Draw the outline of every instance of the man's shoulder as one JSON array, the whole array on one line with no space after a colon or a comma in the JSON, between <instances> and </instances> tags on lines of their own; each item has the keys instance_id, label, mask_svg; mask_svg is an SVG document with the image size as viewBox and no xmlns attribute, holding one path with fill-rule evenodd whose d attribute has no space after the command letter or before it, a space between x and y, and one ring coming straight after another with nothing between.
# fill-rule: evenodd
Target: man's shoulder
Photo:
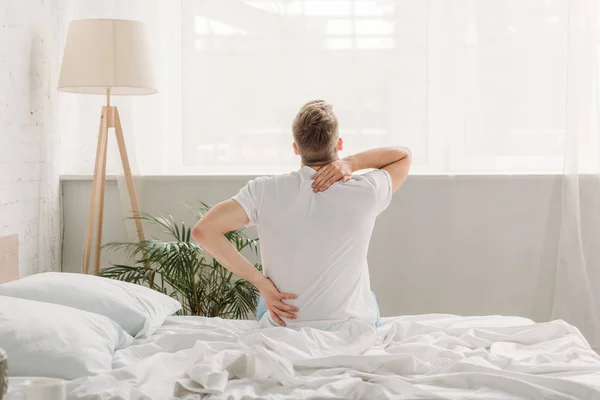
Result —
<instances>
[{"instance_id":1,"label":"man's shoulder","mask_svg":"<svg viewBox=\"0 0 600 400\"><path fill-rule=\"evenodd\" d=\"M254 178L248 182L248 185L251 190L264 192L270 190L277 188L289 186L292 184L297 184L301 179L301 175L296 171L292 171L292 172L280 174L272 175L259 176Z\"/></svg>"},{"instance_id":2,"label":"man's shoulder","mask_svg":"<svg viewBox=\"0 0 600 400\"><path fill-rule=\"evenodd\" d=\"M301 177L300 171L293 171L285 173L270 175L258 176L251 181L261 184L273 184L290 181L299 180Z\"/></svg>"},{"instance_id":3,"label":"man's shoulder","mask_svg":"<svg viewBox=\"0 0 600 400\"><path fill-rule=\"evenodd\" d=\"M362 174L358 174L353 176L355 182L359 182L371 186L375 186L382 183L387 183L391 179L388 172L382 169L373 169Z\"/></svg>"},{"instance_id":4,"label":"man's shoulder","mask_svg":"<svg viewBox=\"0 0 600 400\"><path fill-rule=\"evenodd\" d=\"M358 187L362 187L366 189L372 189L380 185L381 183L386 181L387 175L386 177L387 172L382 170L371 170L361 173L353 174L351 179L346 182L341 184L341 186Z\"/></svg>"}]
</instances>

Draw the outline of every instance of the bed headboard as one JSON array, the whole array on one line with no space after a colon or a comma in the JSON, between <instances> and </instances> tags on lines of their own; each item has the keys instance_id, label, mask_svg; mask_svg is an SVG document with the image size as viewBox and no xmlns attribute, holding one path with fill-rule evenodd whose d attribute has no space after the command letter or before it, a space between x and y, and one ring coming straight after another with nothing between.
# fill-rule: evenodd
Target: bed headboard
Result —
<instances>
[{"instance_id":1,"label":"bed headboard","mask_svg":"<svg viewBox=\"0 0 600 400\"><path fill-rule=\"evenodd\" d=\"M15 280L19 278L18 245L18 234L0 237L0 284Z\"/></svg>"}]
</instances>

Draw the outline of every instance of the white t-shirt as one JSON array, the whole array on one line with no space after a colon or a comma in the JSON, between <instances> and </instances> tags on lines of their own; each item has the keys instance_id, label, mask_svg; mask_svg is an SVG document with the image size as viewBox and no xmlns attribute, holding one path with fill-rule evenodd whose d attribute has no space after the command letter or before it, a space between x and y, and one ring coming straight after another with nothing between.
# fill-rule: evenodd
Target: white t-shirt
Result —
<instances>
[{"instance_id":1,"label":"white t-shirt","mask_svg":"<svg viewBox=\"0 0 600 400\"><path fill-rule=\"evenodd\" d=\"M258 178L249 182L233 199L241 205L247 214L251 225L257 225L264 274L270 278L281 292L296 294L298 299L284 301L299 308L296 320L285 320L288 326L296 325L321 327L353 318L374 324L377 317L376 306L370 292L370 283L367 259L367 252L376 217L389 206L392 195L391 178L386 170L376 170L360 175L345 183L337 182L324 192L314 193L311 187L315 170L310 167L304 167L299 170L288 174Z\"/></svg>"}]
</instances>

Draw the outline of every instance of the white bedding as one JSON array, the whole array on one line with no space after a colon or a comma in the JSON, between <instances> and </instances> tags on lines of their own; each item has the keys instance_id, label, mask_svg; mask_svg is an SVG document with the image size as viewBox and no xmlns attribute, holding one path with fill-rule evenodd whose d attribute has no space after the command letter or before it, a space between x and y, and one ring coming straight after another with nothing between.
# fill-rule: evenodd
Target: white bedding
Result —
<instances>
[{"instance_id":1,"label":"white bedding","mask_svg":"<svg viewBox=\"0 0 600 400\"><path fill-rule=\"evenodd\" d=\"M115 353L112 372L70 382L68 386L68 399L145 399L200 398L238 399L245 398L266 398L281 399L312 398L479 399L600 399L600 357L593 351L577 329L562 321L535 324L528 319L512 317L461 317L446 315L424 315L383 319L382 327L375 329L357 322L348 322L335 332L319 331L307 328L297 331L279 328L257 329L254 321L232 321L194 317L172 317L148 340L138 340L131 346Z\"/></svg>"},{"instance_id":2,"label":"white bedding","mask_svg":"<svg viewBox=\"0 0 600 400\"><path fill-rule=\"evenodd\" d=\"M61 305L101 315L111 319L130 335L134 337L144 337L152 334L162 325L166 318L180 310L182 306L178 301L160 292L140 285L93 275L77 273L47 272L32 275L0 285L0 295L5 296Z\"/></svg>"}]
</instances>

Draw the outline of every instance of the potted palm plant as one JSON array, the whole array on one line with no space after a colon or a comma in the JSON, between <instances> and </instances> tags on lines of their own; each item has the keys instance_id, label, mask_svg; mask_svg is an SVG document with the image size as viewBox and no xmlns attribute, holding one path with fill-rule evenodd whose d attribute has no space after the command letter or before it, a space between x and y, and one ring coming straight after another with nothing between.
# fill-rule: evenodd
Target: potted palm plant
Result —
<instances>
[{"instance_id":1,"label":"potted palm plant","mask_svg":"<svg viewBox=\"0 0 600 400\"><path fill-rule=\"evenodd\" d=\"M191 227L182 222L178 224L171 215L159 216L143 213L137 217L156 227L168 236L170 240L161 240L154 238L140 242L117 242L105 244L105 248L125 251L132 261L132 265L123 265L113 264L109 267L100 270L99 275L105 277L133 283L145 285L179 300L182 305L181 315L192 315L240 319L255 311L257 306L258 290L247 281L239 279L208 254L196 243L191 241ZM240 251L248 251L258 254L258 240L250 238L241 229L226 233L226 238ZM188 208L199 219L211 207L201 202L198 209ZM258 270L262 270L261 264L254 264Z\"/></svg>"}]
</instances>

